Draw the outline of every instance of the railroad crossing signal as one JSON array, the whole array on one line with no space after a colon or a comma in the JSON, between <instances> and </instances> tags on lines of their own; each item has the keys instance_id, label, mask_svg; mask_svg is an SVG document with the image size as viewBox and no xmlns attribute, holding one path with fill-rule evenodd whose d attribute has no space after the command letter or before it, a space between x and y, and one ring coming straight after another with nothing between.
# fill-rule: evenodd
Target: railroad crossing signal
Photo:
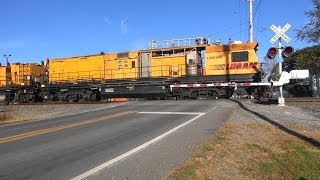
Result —
<instances>
[{"instance_id":1,"label":"railroad crossing signal","mask_svg":"<svg viewBox=\"0 0 320 180\"><path fill-rule=\"evenodd\" d=\"M279 38L281 38L288 43L288 42L292 40L284 33L291 27L291 25L287 23L283 28L279 27L277 27L274 25L273 25L269 28L274 31L276 34L270 41L271 43L275 43Z\"/></svg>"},{"instance_id":2,"label":"railroad crossing signal","mask_svg":"<svg viewBox=\"0 0 320 180\"><path fill-rule=\"evenodd\" d=\"M281 57L285 59L286 58L293 54L294 52L294 48L291 46L287 46L283 48L283 47L279 48L279 49L283 49L281 53ZM274 59L279 52L278 48L274 47L272 47L268 49L267 54L266 53L267 58L272 59Z\"/></svg>"},{"instance_id":3,"label":"railroad crossing signal","mask_svg":"<svg viewBox=\"0 0 320 180\"><path fill-rule=\"evenodd\" d=\"M284 59L293 54L294 52L294 48L291 46L287 46L283 49L282 54L282 58L284 58Z\"/></svg>"},{"instance_id":4,"label":"railroad crossing signal","mask_svg":"<svg viewBox=\"0 0 320 180\"><path fill-rule=\"evenodd\" d=\"M270 59L274 59L278 53L278 49L274 47L272 47L268 50L267 55L267 57Z\"/></svg>"},{"instance_id":5,"label":"railroad crossing signal","mask_svg":"<svg viewBox=\"0 0 320 180\"><path fill-rule=\"evenodd\" d=\"M284 33L291 27L291 25L287 23L282 29L281 26L277 27L274 25L273 25L269 28L272 30L277 34L270 40L271 43L275 43L278 39L278 49L281 54L279 54L279 58L287 57L288 55L292 54L294 50L293 49L292 47L284 50L286 51L287 49L287 52L282 53L281 51L283 47L282 48L281 41L282 39L288 43L291 39ZM279 105L284 105L284 101L282 89L282 86L280 86L280 96L278 100ZM282 63L283 62L279 61L279 74L282 74ZM271 49L271 53L275 51L270 48L267 55L269 55ZM289 54L284 54L287 53Z\"/></svg>"}]
</instances>

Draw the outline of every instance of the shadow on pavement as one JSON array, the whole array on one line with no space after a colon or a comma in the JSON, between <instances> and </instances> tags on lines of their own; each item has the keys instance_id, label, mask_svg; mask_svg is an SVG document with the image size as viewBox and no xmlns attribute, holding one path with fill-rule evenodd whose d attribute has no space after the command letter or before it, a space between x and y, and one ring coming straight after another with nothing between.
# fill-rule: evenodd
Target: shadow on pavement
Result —
<instances>
[{"instance_id":1,"label":"shadow on pavement","mask_svg":"<svg viewBox=\"0 0 320 180\"><path fill-rule=\"evenodd\" d=\"M312 138L311 138L299 133L292 130L279 123L272 120L267 117L249 109L242 103L236 100L229 99L232 101L237 103L242 109L255 115L274 126L283 131L294 136L295 136L300 139L307 142L308 143L312 145L317 148L320 148L320 142Z\"/></svg>"}]
</instances>

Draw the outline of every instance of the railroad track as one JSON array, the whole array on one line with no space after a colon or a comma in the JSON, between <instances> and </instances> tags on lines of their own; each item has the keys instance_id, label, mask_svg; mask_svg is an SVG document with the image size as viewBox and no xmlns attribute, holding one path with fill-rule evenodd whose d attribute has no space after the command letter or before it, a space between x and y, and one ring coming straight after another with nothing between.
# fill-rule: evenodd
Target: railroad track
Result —
<instances>
[{"instance_id":1,"label":"railroad track","mask_svg":"<svg viewBox=\"0 0 320 180\"><path fill-rule=\"evenodd\" d=\"M56 101L54 102L44 102L26 103L21 103L9 104L12 105L55 105L72 104L107 104L112 103L121 102L123 101L80 101L76 102L60 101ZM320 98L307 97L305 98L285 98L285 102L320 102ZM275 102L276 104L277 100L278 99L266 99L268 98L261 100L261 102L271 102L269 103Z\"/></svg>"},{"instance_id":2,"label":"railroad track","mask_svg":"<svg viewBox=\"0 0 320 180\"><path fill-rule=\"evenodd\" d=\"M303 97L299 98L285 98L285 103L294 104L306 103L310 104L311 103L315 103L315 105L318 105L319 101L320 103L320 98L310 97ZM261 98L259 102L256 98L254 101L258 103L267 104L277 104L278 102L278 98L262 98L262 100Z\"/></svg>"},{"instance_id":3,"label":"railroad track","mask_svg":"<svg viewBox=\"0 0 320 180\"><path fill-rule=\"evenodd\" d=\"M287 98L286 97L285 102L320 102L320 98L306 97L304 98Z\"/></svg>"}]
</instances>

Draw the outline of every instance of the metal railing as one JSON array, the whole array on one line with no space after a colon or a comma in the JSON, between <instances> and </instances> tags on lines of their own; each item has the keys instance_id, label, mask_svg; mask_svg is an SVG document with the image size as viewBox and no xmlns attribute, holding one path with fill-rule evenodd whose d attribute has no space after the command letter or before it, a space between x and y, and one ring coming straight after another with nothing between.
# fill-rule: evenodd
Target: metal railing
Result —
<instances>
[{"instance_id":1,"label":"metal railing","mask_svg":"<svg viewBox=\"0 0 320 180\"><path fill-rule=\"evenodd\" d=\"M73 72L55 73L49 73L49 81L52 82L72 82L70 81L79 82L98 81L115 80L136 79L145 77L164 78L169 78L185 76L187 74L185 65L181 64L174 68L174 67L170 65L158 66L151 66L139 68L127 68L113 69L109 69L93 71L77 71ZM148 74L146 76L142 76L143 72Z\"/></svg>"},{"instance_id":2,"label":"metal railing","mask_svg":"<svg viewBox=\"0 0 320 180\"><path fill-rule=\"evenodd\" d=\"M174 39L165 40L161 40L155 41L157 40L152 40L149 44L149 45L151 49L164 48L179 47L184 46L201 45L206 44L210 44L210 37L194 37L192 38Z\"/></svg>"}]
</instances>

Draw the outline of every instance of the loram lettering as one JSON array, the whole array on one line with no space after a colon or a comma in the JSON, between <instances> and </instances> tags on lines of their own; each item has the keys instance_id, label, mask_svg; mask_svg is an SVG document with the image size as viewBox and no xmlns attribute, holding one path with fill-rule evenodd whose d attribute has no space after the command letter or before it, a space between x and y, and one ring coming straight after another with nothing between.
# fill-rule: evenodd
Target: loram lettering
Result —
<instances>
[{"instance_id":1,"label":"loram lettering","mask_svg":"<svg viewBox=\"0 0 320 180\"><path fill-rule=\"evenodd\" d=\"M237 69L253 69L251 68L256 69L258 65L258 63L256 62L252 62L248 63L235 63L227 64L225 67L226 70Z\"/></svg>"},{"instance_id":2,"label":"loram lettering","mask_svg":"<svg viewBox=\"0 0 320 180\"><path fill-rule=\"evenodd\" d=\"M221 59L222 59L222 56L208 56L207 59L208 60Z\"/></svg>"}]
</instances>

